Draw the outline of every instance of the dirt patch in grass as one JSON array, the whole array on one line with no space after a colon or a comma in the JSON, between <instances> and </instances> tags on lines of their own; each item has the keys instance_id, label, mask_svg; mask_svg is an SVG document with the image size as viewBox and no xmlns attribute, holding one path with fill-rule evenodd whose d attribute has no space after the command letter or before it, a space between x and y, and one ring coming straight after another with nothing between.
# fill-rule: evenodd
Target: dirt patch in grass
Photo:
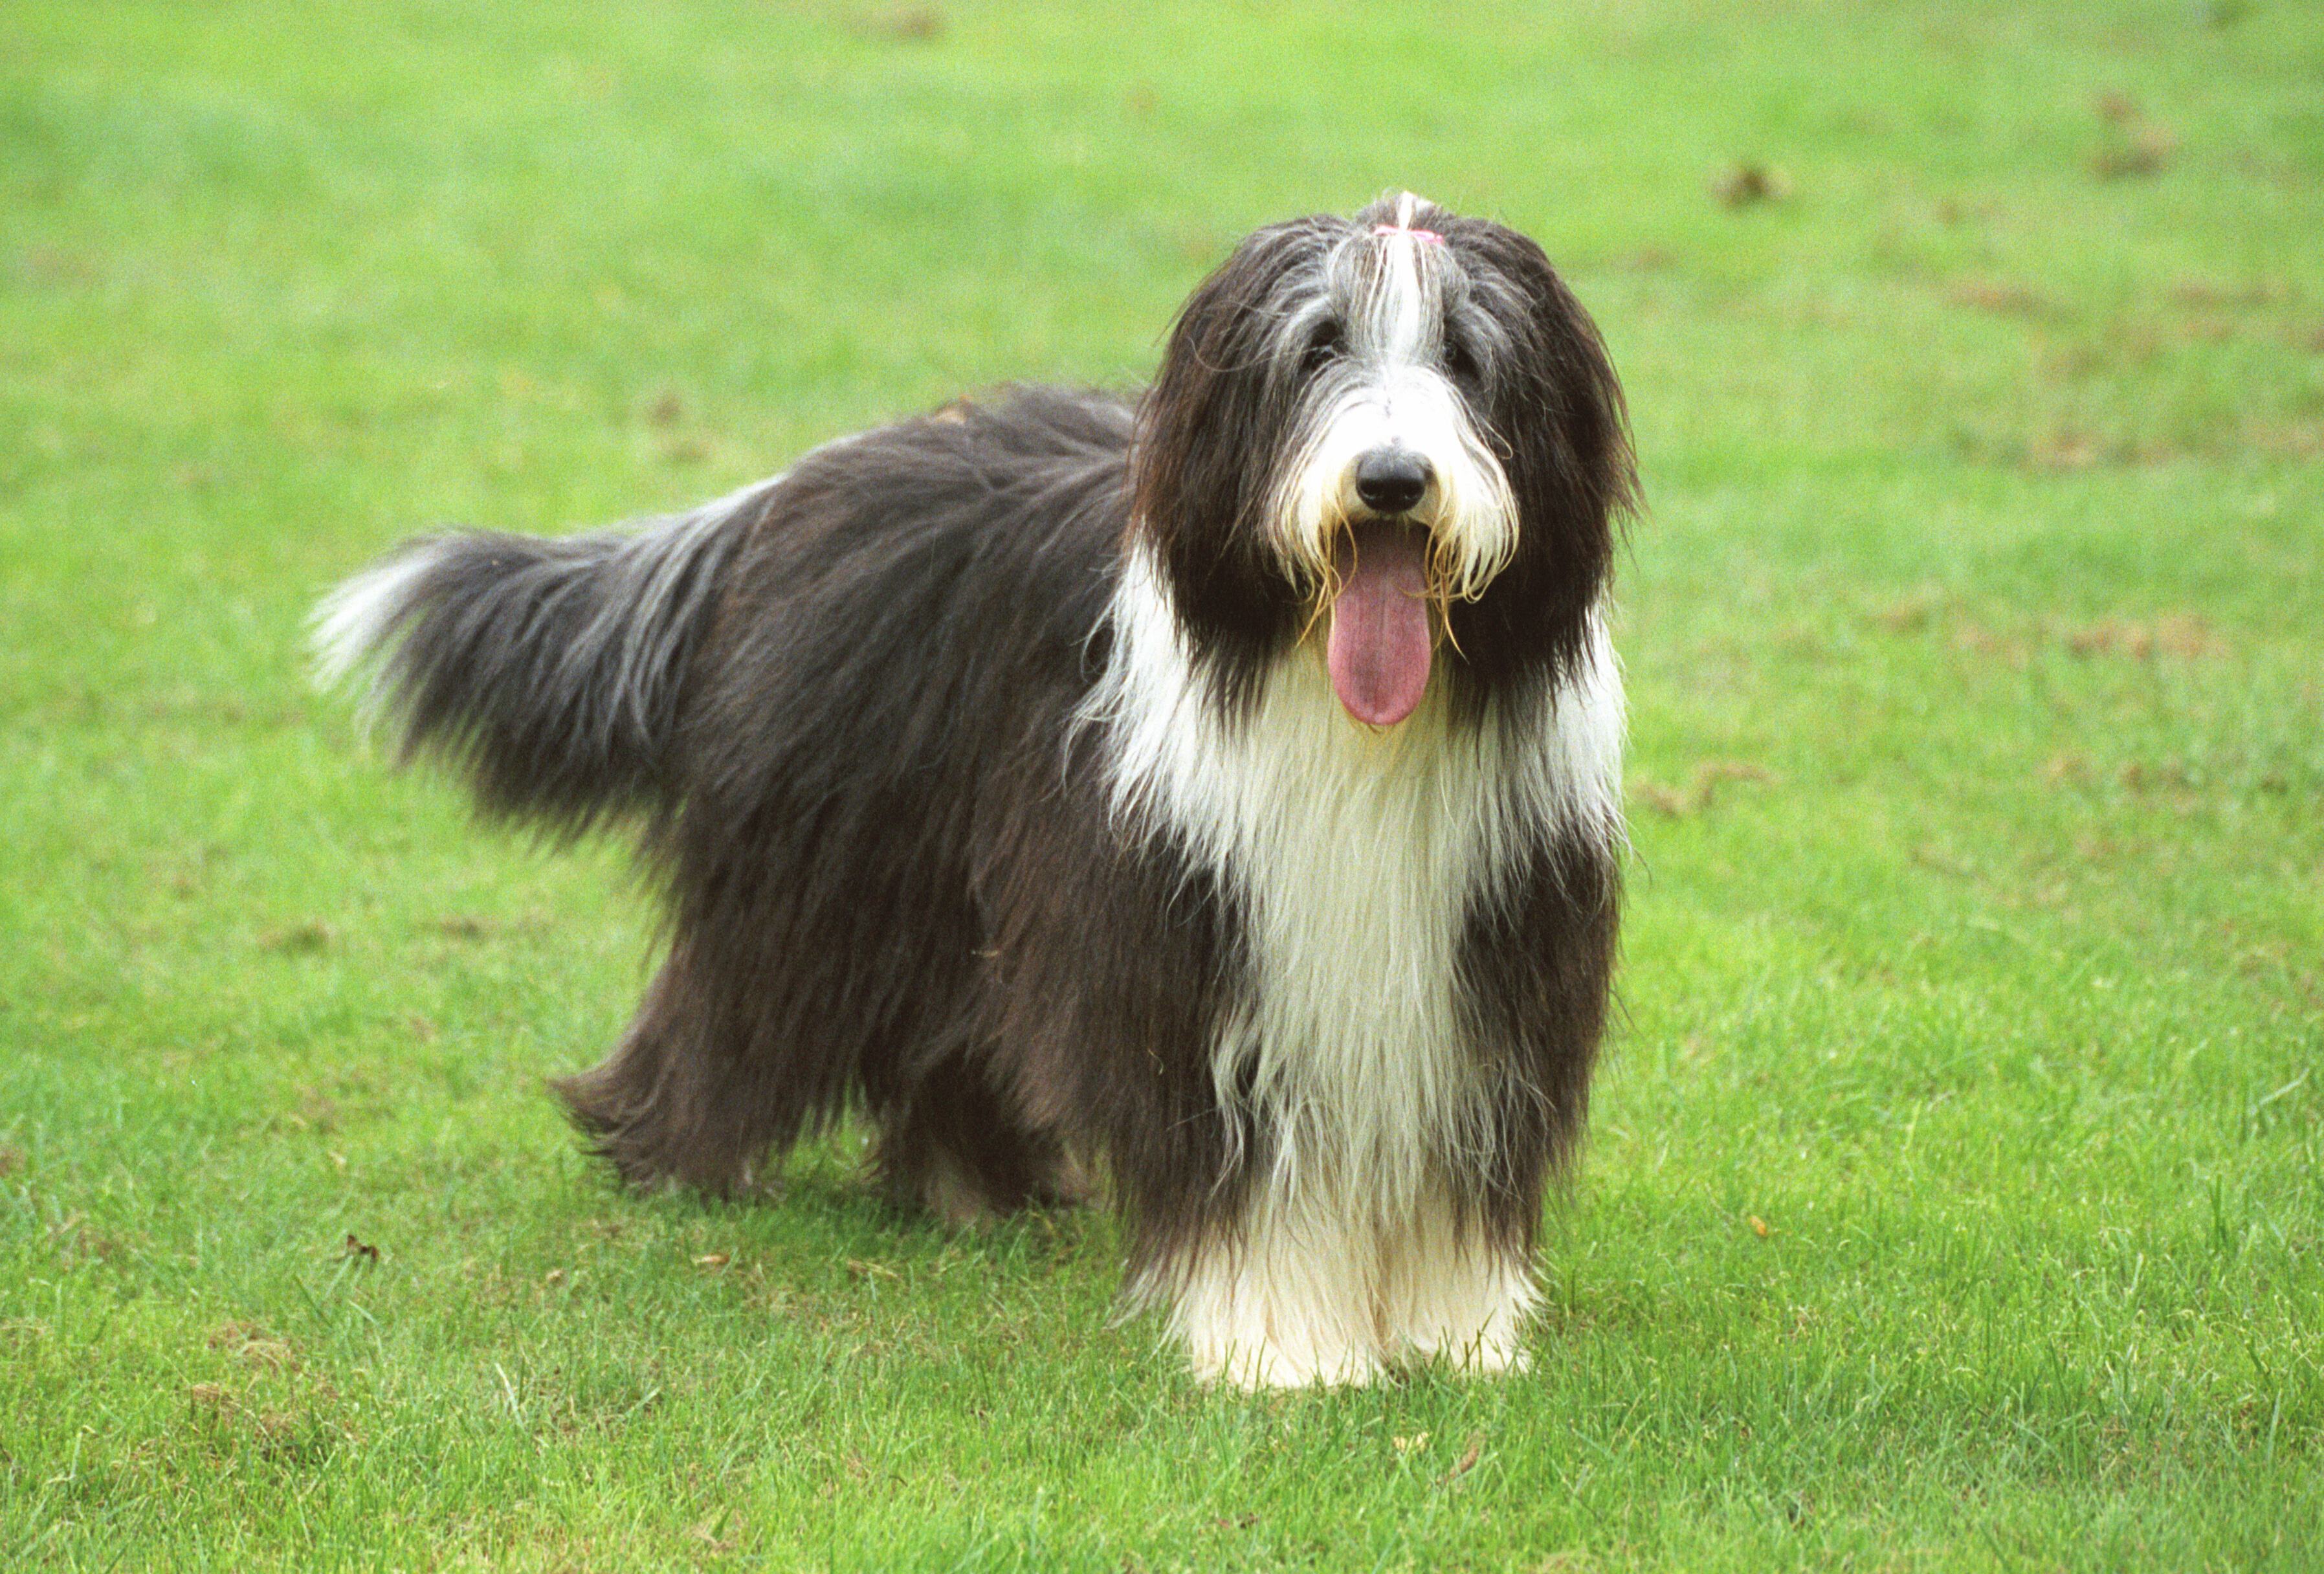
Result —
<instances>
[{"instance_id":1,"label":"dirt patch in grass","mask_svg":"<svg viewBox=\"0 0 2324 1574\"><path fill-rule=\"evenodd\" d=\"M1915 596L1873 613L1871 621L1889 633L1904 637L1932 636L1946 639L1957 650L1994 658L2020 668L2042 650L2062 650L2077 658L2149 662L2161 658L2197 660L2223 655L2227 641L2206 618L2193 612L2163 612L2143 617L2111 617L2090 621L2053 615L2039 615L2010 625L1986 621L1966 607L1939 597Z\"/></svg>"},{"instance_id":2,"label":"dirt patch in grass","mask_svg":"<svg viewBox=\"0 0 2324 1574\"><path fill-rule=\"evenodd\" d=\"M1702 815L1713 807L1723 786L1732 783L1780 784L1781 777L1765 766L1744 760L1705 760L1695 765L1683 789L1648 780L1642 780L1633 788L1633 797L1655 812L1673 820Z\"/></svg>"}]
</instances>

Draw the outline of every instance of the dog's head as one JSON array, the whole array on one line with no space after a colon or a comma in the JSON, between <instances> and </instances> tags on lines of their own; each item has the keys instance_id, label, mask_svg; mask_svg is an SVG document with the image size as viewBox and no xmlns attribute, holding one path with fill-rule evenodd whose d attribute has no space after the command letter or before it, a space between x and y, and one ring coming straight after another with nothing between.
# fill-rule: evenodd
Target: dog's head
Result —
<instances>
[{"instance_id":1,"label":"dog's head","mask_svg":"<svg viewBox=\"0 0 2324 1574\"><path fill-rule=\"evenodd\" d=\"M1244 686L1265 661L1311 632L1323 640L1334 690L1359 720L1387 725L1411 713L1434 668L1444 668L1456 701L1468 703L1578 658L1611 562L1615 517L1633 502L1636 485L1619 388L1595 328L1534 243L1497 223L1461 217L1406 193L1382 199L1350 219L1314 216L1254 234L1194 294L1179 316L1141 417L1135 461L1136 513L1190 636L1231 688Z\"/></svg>"}]
</instances>

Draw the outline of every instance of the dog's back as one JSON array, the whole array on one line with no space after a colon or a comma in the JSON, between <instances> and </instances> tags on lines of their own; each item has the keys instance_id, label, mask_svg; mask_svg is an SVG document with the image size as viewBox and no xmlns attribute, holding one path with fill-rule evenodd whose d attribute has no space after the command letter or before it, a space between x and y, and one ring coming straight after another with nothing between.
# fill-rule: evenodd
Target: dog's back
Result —
<instances>
[{"instance_id":1,"label":"dog's back","mask_svg":"<svg viewBox=\"0 0 2324 1574\"><path fill-rule=\"evenodd\" d=\"M1119 550L1130 408L1110 396L1027 389L991 404L966 403L818 448L787 473L686 513L631 527L552 539L477 530L413 540L341 586L318 609L314 642L327 683L371 667L370 706L386 713L401 760L432 754L465 774L483 811L571 834L627 811L660 812L727 772L768 766L770 749L803 780L890 753L899 766L954 750L959 703L995 674L942 670L961 625L1037 616L1049 625L1004 646L1062 650L1086 634L1104 595L1105 557ZM859 703L868 670L893 671L901 713L866 713Z\"/></svg>"}]
</instances>

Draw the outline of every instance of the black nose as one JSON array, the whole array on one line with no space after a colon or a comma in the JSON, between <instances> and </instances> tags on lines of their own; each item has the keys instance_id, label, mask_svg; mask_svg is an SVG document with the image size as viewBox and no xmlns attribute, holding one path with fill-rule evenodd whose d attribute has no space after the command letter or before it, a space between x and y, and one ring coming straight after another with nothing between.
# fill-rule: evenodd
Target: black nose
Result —
<instances>
[{"instance_id":1,"label":"black nose","mask_svg":"<svg viewBox=\"0 0 2324 1574\"><path fill-rule=\"evenodd\" d=\"M1358 497L1365 507L1385 516L1406 512L1420 502L1434 475L1426 458L1404 449L1378 448L1364 453L1357 461L1354 481Z\"/></svg>"}]
</instances>

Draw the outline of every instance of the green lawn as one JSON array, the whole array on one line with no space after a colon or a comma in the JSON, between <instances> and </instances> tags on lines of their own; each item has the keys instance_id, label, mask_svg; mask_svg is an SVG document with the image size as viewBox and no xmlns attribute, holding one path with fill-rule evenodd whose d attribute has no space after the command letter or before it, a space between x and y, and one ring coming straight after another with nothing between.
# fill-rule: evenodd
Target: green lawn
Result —
<instances>
[{"instance_id":1,"label":"green lawn","mask_svg":"<svg viewBox=\"0 0 2324 1574\"><path fill-rule=\"evenodd\" d=\"M2032 5L1673 5L1071 8L979 5L10 5L0 38L0 1568L1715 1569L2324 1569L2324 19L2304 0ZM1650 502L1622 567L1636 846L1619 1021L1581 1173L1543 1243L1548 1307L1522 1378L1256 1398L1194 1387L1149 1321L1116 1321L1111 1223L1061 1214L962 1238L888 1213L858 1181L852 1137L799 1155L780 1204L740 1209L621 1192L578 1155L541 1081L596 1059L650 962L654 915L613 844L553 857L475 826L443 781L388 774L343 702L307 688L301 620L319 592L402 535L447 521L551 531L684 504L772 471L815 440L1007 378L1135 382L1178 299L1252 226L1407 186L1533 233L1598 315L1630 391Z\"/></svg>"}]
</instances>

